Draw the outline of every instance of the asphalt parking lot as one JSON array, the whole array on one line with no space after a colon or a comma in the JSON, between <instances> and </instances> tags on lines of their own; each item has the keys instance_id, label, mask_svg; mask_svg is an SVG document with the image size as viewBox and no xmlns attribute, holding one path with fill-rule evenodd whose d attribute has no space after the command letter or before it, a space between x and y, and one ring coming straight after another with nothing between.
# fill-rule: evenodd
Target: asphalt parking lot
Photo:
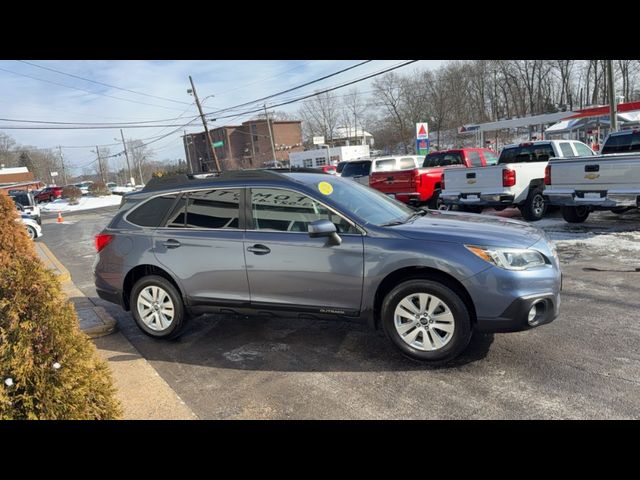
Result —
<instances>
[{"instance_id":1,"label":"asphalt parking lot","mask_svg":"<svg viewBox=\"0 0 640 480\"><path fill-rule=\"evenodd\" d=\"M382 334L369 331L364 325L342 322L211 315L195 318L179 340L171 342L153 340L140 332L127 312L102 300L97 301L117 319L121 331L201 419L599 419L640 418L640 213L636 211L619 216L604 211L592 215L585 224L568 225L556 214L537 222L557 244L564 274L561 314L552 324L521 333L475 335L468 350L450 366L433 370L401 357ZM96 298L91 269L94 256L93 238L106 224L117 209L108 208L65 215L65 223L58 224L52 214L44 217L42 239L70 272L75 283L86 295ZM519 218L518 210L510 209L494 214Z\"/></svg>"}]
</instances>

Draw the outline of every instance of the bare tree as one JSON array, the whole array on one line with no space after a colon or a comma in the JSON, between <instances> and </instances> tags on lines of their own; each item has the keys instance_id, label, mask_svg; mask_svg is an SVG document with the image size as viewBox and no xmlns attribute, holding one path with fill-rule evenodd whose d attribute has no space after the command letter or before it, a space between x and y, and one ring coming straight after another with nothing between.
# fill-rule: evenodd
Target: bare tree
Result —
<instances>
[{"instance_id":1,"label":"bare tree","mask_svg":"<svg viewBox=\"0 0 640 480\"><path fill-rule=\"evenodd\" d=\"M340 118L340 107L336 95L332 92L326 92L315 96L303 102L299 114L303 121L304 134L307 139L313 136L324 136L327 142L332 143Z\"/></svg>"},{"instance_id":2,"label":"bare tree","mask_svg":"<svg viewBox=\"0 0 640 480\"><path fill-rule=\"evenodd\" d=\"M409 153L407 142L408 133L407 132L407 123L403 115L402 108L403 107L402 82L400 76L394 72L389 72L381 77L377 77L373 82L374 96L374 100L370 105L381 108L386 113L389 122L395 125L397 132L405 154Z\"/></svg>"}]
</instances>

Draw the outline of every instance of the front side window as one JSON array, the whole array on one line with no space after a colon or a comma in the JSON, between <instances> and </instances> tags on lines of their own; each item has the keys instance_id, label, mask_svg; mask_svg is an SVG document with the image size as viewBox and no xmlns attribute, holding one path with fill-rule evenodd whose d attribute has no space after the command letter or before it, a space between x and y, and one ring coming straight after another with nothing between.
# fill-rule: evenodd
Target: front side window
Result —
<instances>
[{"instance_id":1,"label":"front side window","mask_svg":"<svg viewBox=\"0 0 640 480\"><path fill-rule=\"evenodd\" d=\"M159 227L160 223L174 203L177 195L173 194L153 198L143 203L128 214L127 221L135 225L145 227Z\"/></svg>"},{"instance_id":2,"label":"front side window","mask_svg":"<svg viewBox=\"0 0 640 480\"><path fill-rule=\"evenodd\" d=\"M254 230L289 232L308 232L309 223L323 219L330 220L336 227L338 233L358 233L357 229L341 216L333 212L315 200L301 193L289 190L262 188L251 189L252 218Z\"/></svg>"}]
</instances>

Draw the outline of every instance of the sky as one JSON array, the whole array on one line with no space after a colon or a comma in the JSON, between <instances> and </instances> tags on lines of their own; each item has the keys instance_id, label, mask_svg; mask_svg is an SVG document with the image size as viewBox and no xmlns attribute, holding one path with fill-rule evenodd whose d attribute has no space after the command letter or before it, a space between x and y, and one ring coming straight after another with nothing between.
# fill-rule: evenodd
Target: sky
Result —
<instances>
[{"instance_id":1,"label":"sky","mask_svg":"<svg viewBox=\"0 0 640 480\"><path fill-rule=\"evenodd\" d=\"M228 60L222 61L200 60L155 61L143 60L87 60L83 61L29 60L29 64L16 60L0 60L0 131L12 136L19 144L45 148L62 147L66 165L74 167L73 174L80 174L83 166L95 160L95 145L108 148L112 154L122 151L119 128L94 130L86 129L62 130L8 129L7 126L30 126L29 122L17 122L15 120L96 123L137 122L155 120L169 120L158 125L179 125L187 123L198 114L193 97L186 92L190 86L188 76L192 76L205 113L261 98L302 84L357 64L363 60ZM149 126L124 129L125 139L140 139L151 144L156 160L169 160L185 159L181 136L185 130L189 133L203 131L199 118L183 128ZM267 106L283 100L340 84L400 64L403 60L375 60L356 68L268 101ZM436 68L445 62L440 60L422 60L395 71L399 73L407 73L417 69ZM208 123L210 128L242 123L255 113ZM274 109L294 114L302 103L294 103ZM119 168L126 162L123 156L110 159L110 169ZM362 93L370 91L372 79L355 84ZM336 94L346 93L352 86L336 90Z\"/></svg>"}]
</instances>

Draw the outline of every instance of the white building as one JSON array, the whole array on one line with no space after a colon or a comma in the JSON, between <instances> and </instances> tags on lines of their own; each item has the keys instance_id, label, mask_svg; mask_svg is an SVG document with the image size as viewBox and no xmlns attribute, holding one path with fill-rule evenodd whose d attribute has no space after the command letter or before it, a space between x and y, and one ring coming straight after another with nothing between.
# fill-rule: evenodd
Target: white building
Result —
<instances>
[{"instance_id":1,"label":"white building","mask_svg":"<svg viewBox=\"0 0 640 480\"><path fill-rule=\"evenodd\" d=\"M369 132L365 131L361 128L347 127L337 127L331 140L333 145L339 146L360 145L366 145L373 146L374 142L373 136Z\"/></svg>"},{"instance_id":2,"label":"white building","mask_svg":"<svg viewBox=\"0 0 640 480\"><path fill-rule=\"evenodd\" d=\"M325 147L317 149L300 152L294 152L289 154L290 165L296 167L315 168L327 165L337 165L338 162L355 160L359 158L369 157L369 145L357 145L355 146L345 146L329 148Z\"/></svg>"}]
</instances>

